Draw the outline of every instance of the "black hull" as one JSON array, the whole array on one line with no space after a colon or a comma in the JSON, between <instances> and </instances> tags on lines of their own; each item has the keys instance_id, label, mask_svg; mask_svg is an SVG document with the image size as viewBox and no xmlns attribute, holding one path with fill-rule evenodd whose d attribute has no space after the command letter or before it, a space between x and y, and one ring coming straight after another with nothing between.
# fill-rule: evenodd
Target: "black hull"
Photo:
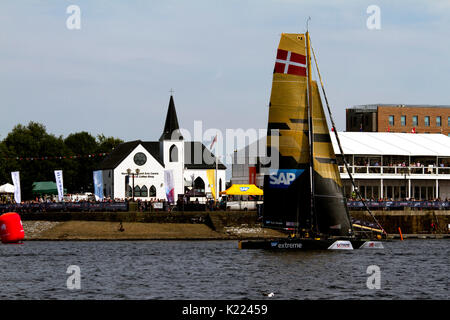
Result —
<instances>
[{"instance_id":1,"label":"black hull","mask_svg":"<svg viewBox=\"0 0 450 320\"><path fill-rule=\"evenodd\" d=\"M326 250L330 249L341 250L348 250L364 248L383 248L382 243L378 241L373 241L369 239L320 239L300 238L288 239L284 238L282 239L260 240L247 240L239 241L238 245L239 249L254 249L277 250Z\"/></svg>"}]
</instances>

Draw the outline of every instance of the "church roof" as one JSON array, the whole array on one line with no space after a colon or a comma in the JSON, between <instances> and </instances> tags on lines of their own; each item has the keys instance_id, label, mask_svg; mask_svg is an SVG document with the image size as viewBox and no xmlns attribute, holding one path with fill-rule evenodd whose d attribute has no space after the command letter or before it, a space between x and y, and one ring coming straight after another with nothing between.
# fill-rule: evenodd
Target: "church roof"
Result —
<instances>
[{"instance_id":1,"label":"church roof","mask_svg":"<svg viewBox=\"0 0 450 320\"><path fill-rule=\"evenodd\" d=\"M206 147L203 143L199 142L185 142L184 152L185 154L185 169L214 169L216 168L214 155ZM226 170L226 166L219 161L218 162L218 169ZM196 157L201 158L202 159L196 159L195 154L200 155ZM204 159L212 159L208 163Z\"/></svg>"},{"instance_id":2,"label":"church roof","mask_svg":"<svg viewBox=\"0 0 450 320\"><path fill-rule=\"evenodd\" d=\"M161 141L166 140L171 140L171 138L173 131L179 130L179 126L175 107L173 97L171 94L170 98L169 105L164 128L163 132L159 140ZM176 140L182 140L183 138L180 133L180 137Z\"/></svg>"},{"instance_id":3,"label":"church roof","mask_svg":"<svg viewBox=\"0 0 450 320\"><path fill-rule=\"evenodd\" d=\"M140 140L136 140L134 141L126 142L119 145L100 163L99 170L115 169L140 143L164 168L164 164L160 153L160 142L144 142Z\"/></svg>"},{"instance_id":4,"label":"church roof","mask_svg":"<svg viewBox=\"0 0 450 320\"><path fill-rule=\"evenodd\" d=\"M119 145L101 162L98 169L101 170L115 169L138 145L141 145L162 165L160 166L165 167L163 160L163 156L160 152L160 141L152 142L147 142L139 140L126 142ZM205 145L200 142L184 142L185 164L185 169L215 169L214 155L207 149ZM218 165L218 169L227 169L219 160ZM194 156L197 152L200 156L197 160ZM212 159L211 163L206 163L205 159Z\"/></svg>"}]
</instances>

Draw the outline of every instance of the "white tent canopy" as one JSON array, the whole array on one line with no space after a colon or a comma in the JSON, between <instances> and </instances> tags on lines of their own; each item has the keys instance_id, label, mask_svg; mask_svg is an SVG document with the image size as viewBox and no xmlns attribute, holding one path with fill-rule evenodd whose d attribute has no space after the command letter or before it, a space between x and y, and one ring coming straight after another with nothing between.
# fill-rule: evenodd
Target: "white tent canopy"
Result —
<instances>
[{"instance_id":1,"label":"white tent canopy","mask_svg":"<svg viewBox=\"0 0 450 320\"><path fill-rule=\"evenodd\" d=\"M0 188L0 193L14 193L14 186L8 183L7 184L1 185Z\"/></svg>"},{"instance_id":2,"label":"white tent canopy","mask_svg":"<svg viewBox=\"0 0 450 320\"><path fill-rule=\"evenodd\" d=\"M450 138L442 134L424 134L402 133L359 132L338 132L341 145L345 154L366 155L392 155L415 156L425 156L450 157ZM333 147L336 154L341 154L337 144L334 132L330 132Z\"/></svg>"}]
</instances>

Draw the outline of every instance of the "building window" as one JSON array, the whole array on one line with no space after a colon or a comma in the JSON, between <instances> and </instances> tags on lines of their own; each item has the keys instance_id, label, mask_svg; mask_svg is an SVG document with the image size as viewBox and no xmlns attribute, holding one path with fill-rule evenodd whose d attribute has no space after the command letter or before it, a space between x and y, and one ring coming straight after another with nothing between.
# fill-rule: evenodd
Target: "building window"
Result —
<instances>
[{"instance_id":1,"label":"building window","mask_svg":"<svg viewBox=\"0 0 450 320\"><path fill-rule=\"evenodd\" d=\"M172 162L178 162L178 147L177 149L176 145L172 145L169 150L169 161Z\"/></svg>"},{"instance_id":2,"label":"building window","mask_svg":"<svg viewBox=\"0 0 450 320\"><path fill-rule=\"evenodd\" d=\"M126 197L132 197L132 187L129 185L127 185L126 190L127 190L126 193Z\"/></svg>"},{"instance_id":3,"label":"building window","mask_svg":"<svg viewBox=\"0 0 450 320\"><path fill-rule=\"evenodd\" d=\"M150 188L149 198L150 197L156 197L156 188L153 184Z\"/></svg>"},{"instance_id":4,"label":"building window","mask_svg":"<svg viewBox=\"0 0 450 320\"><path fill-rule=\"evenodd\" d=\"M418 124L418 116L412 116L412 124L413 126L417 126Z\"/></svg>"},{"instance_id":5,"label":"building window","mask_svg":"<svg viewBox=\"0 0 450 320\"><path fill-rule=\"evenodd\" d=\"M450 127L450 117L448 117L448 127Z\"/></svg>"},{"instance_id":6,"label":"building window","mask_svg":"<svg viewBox=\"0 0 450 320\"><path fill-rule=\"evenodd\" d=\"M425 116L424 119L424 125L426 126L430 126L430 117L429 116Z\"/></svg>"},{"instance_id":7,"label":"building window","mask_svg":"<svg viewBox=\"0 0 450 320\"><path fill-rule=\"evenodd\" d=\"M394 126L394 117L395 116L391 115L389 117L389 125Z\"/></svg>"},{"instance_id":8,"label":"building window","mask_svg":"<svg viewBox=\"0 0 450 320\"><path fill-rule=\"evenodd\" d=\"M401 126L406 126L406 116L402 115L401 118Z\"/></svg>"},{"instance_id":9,"label":"building window","mask_svg":"<svg viewBox=\"0 0 450 320\"><path fill-rule=\"evenodd\" d=\"M141 195L141 190L139 186L135 186L134 191L134 197L140 197Z\"/></svg>"},{"instance_id":10,"label":"building window","mask_svg":"<svg viewBox=\"0 0 450 320\"><path fill-rule=\"evenodd\" d=\"M436 125L437 127L441 127L441 116L437 116L436 119Z\"/></svg>"},{"instance_id":11,"label":"building window","mask_svg":"<svg viewBox=\"0 0 450 320\"><path fill-rule=\"evenodd\" d=\"M148 190L146 186L145 185L141 187L141 197L148 197Z\"/></svg>"}]
</instances>

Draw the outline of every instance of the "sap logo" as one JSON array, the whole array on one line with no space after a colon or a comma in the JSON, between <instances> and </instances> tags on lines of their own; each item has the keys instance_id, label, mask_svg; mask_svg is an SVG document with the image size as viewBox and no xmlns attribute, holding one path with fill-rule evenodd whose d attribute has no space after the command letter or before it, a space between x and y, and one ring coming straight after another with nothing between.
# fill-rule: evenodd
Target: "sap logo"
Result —
<instances>
[{"instance_id":1,"label":"sap logo","mask_svg":"<svg viewBox=\"0 0 450 320\"><path fill-rule=\"evenodd\" d=\"M244 192L248 190L250 188L248 187L240 187L240 191Z\"/></svg>"},{"instance_id":2,"label":"sap logo","mask_svg":"<svg viewBox=\"0 0 450 320\"><path fill-rule=\"evenodd\" d=\"M274 188L287 188L305 171L302 169L281 169L279 170L272 170L270 171L269 182L270 186Z\"/></svg>"},{"instance_id":3,"label":"sap logo","mask_svg":"<svg viewBox=\"0 0 450 320\"><path fill-rule=\"evenodd\" d=\"M271 242L271 247L277 247L278 243L279 242Z\"/></svg>"}]
</instances>

